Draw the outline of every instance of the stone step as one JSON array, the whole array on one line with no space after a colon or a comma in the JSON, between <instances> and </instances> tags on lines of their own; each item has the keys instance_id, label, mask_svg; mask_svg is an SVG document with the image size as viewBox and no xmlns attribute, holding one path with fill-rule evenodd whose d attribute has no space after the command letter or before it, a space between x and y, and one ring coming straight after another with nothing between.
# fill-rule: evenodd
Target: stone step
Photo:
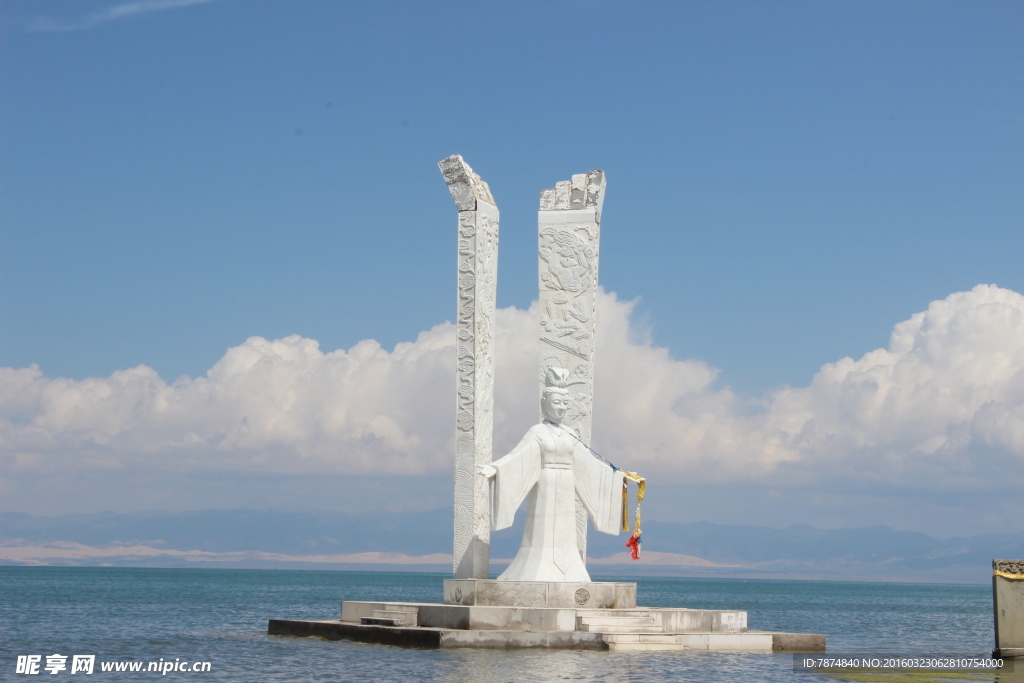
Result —
<instances>
[{"instance_id":1,"label":"stone step","mask_svg":"<svg viewBox=\"0 0 1024 683\"><path fill-rule=\"evenodd\" d=\"M648 626L652 627L658 623L649 616L577 616L577 626Z\"/></svg>"},{"instance_id":2,"label":"stone step","mask_svg":"<svg viewBox=\"0 0 1024 683\"><path fill-rule=\"evenodd\" d=\"M640 643L651 644L674 645L678 645L678 640L675 634L645 633L610 633L604 636L605 643L614 644L631 644Z\"/></svg>"},{"instance_id":3,"label":"stone step","mask_svg":"<svg viewBox=\"0 0 1024 683\"><path fill-rule=\"evenodd\" d=\"M621 634L658 634L661 630L655 623L647 624L620 624L598 623L596 624L586 624L578 625L577 631L584 632L598 633Z\"/></svg>"},{"instance_id":4,"label":"stone step","mask_svg":"<svg viewBox=\"0 0 1024 683\"><path fill-rule=\"evenodd\" d=\"M639 616L625 616L621 615L607 616L576 616L576 630L583 632L618 633L656 633L661 631L660 623L648 615Z\"/></svg>"},{"instance_id":5,"label":"stone step","mask_svg":"<svg viewBox=\"0 0 1024 683\"><path fill-rule=\"evenodd\" d=\"M371 619L386 620L390 620L397 626L418 626L418 610L414 608L392 608L390 609L376 609L372 611Z\"/></svg>"},{"instance_id":6,"label":"stone step","mask_svg":"<svg viewBox=\"0 0 1024 683\"><path fill-rule=\"evenodd\" d=\"M635 608L633 609L576 609L576 617L651 617L651 610L643 608Z\"/></svg>"},{"instance_id":7,"label":"stone step","mask_svg":"<svg viewBox=\"0 0 1024 683\"><path fill-rule=\"evenodd\" d=\"M708 650L731 651L755 651L770 652L776 649L772 633L747 633L730 634L710 633L669 634L604 634L603 638L611 651L648 650Z\"/></svg>"}]
</instances>

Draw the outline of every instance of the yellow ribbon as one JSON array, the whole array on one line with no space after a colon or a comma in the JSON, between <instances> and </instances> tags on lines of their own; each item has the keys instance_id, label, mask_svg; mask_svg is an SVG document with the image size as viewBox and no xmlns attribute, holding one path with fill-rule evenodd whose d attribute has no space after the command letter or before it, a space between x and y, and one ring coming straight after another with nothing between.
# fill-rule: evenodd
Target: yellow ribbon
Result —
<instances>
[{"instance_id":1,"label":"yellow ribbon","mask_svg":"<svg viewBox=\"0 0 1024 683\"><path fill-rule=\"evenodd\" d=\"M629 479L635 481L638 487L637 498L637 503L635 512L634 533L641 530L641 503L644 499L646 483L645 478L633 472L622 470L625 478L623 484L622 523L622 531L625 532L629 531L628 522L628 490L625 479Z\"/></svg>"},{"instance_id":2,"label":"yellow ribbon","mask_svg":"<svg viewBox=\"0 0 1024 683\"><path fill-rule=\"evenodd\" d=\"M1024 580L1024 574L1016 574L1002 571L998 570L993 570L993 575L1002 577L1007 579L1014 580Z\"/></svg>"}]
</instances>

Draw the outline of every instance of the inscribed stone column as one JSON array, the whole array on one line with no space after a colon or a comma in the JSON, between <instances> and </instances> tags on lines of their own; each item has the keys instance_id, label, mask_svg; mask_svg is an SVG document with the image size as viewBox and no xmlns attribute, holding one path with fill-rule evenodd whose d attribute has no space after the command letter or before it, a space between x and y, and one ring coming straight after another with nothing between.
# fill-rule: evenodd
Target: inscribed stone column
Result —
<instances>
[{"instance_id":1,"label":"inscribed stone column","mask_svg":"<svg viewBox=\"0 0 1024 683\"><path fill-rule=\"evenodd\" d=\"M454 579L487 579L489 575L489 546L490 526L488 482L478 471L478 466L492 462L494 366L493 355L499 213L488 186L459 155L454 155L438 163L458 210L457 389L454 524Z\"/></svg>"},{"instance_id":2,"label":"inscribed stone column","mask_svg":"<svg viewBox=\"0 0 1024 683\"><path fill-rule=\"evenodd\" d=\"M546 369L553 366L570 369L569 388L572 403L562 422L573 429L585 444L591 445L594 345L601 208L603 204L606 179L602 170L572 176L572 180L560 182L541 193L539 215L540 365L539 391L543 394ZM578 497L576 503L577 540L582 559L586 562L587 514Z\"/></svg>"}]
</instances>

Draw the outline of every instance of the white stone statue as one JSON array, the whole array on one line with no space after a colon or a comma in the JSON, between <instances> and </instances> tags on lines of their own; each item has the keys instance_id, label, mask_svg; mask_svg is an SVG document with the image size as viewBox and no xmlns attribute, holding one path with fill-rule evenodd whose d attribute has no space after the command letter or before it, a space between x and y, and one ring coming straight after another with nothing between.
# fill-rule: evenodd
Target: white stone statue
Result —
<instances>
[{"instance_id":1,"label":"white stone statue","mask_svg":"<svg viewBox=\"0 0 1024 683\"><path fill-rule=\"evenodd\" d=\"M616 536L620 531L624 473L599 459L582 443L572 429L559 423L570 404L568 369L552 367L546 373L542 405L544 421L530 429L521 441L510 453L489 465L480 466L479 471L490 480L491 528L496 531L511 526L515 513L525 498L529 496L527 521L521 546L511 565L497 579L511 581L591 582L577 543L576 501L578 497L597 530Z\"/></svg>"}]
</instances>

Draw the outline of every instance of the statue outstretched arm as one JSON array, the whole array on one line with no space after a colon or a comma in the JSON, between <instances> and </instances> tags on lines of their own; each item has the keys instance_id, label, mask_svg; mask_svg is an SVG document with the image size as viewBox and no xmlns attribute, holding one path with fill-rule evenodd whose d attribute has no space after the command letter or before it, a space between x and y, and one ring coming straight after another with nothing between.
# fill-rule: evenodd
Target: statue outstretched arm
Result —
<instances>
[{"instance_id":1,"label":"statue outstretched arm","mask_svg":"<svg viewBox=\"0 0 1024 683\"><path fill-rule=\"evenodd\" d=\"M480 468L481 473L490 480L491 514L492 530L499 530L511 526L516 511L537 482L541 468L540 446L531 429L512 452L500 459ZM492 476L490 470L494 471Z\"/></svg>"}]
</instances>

